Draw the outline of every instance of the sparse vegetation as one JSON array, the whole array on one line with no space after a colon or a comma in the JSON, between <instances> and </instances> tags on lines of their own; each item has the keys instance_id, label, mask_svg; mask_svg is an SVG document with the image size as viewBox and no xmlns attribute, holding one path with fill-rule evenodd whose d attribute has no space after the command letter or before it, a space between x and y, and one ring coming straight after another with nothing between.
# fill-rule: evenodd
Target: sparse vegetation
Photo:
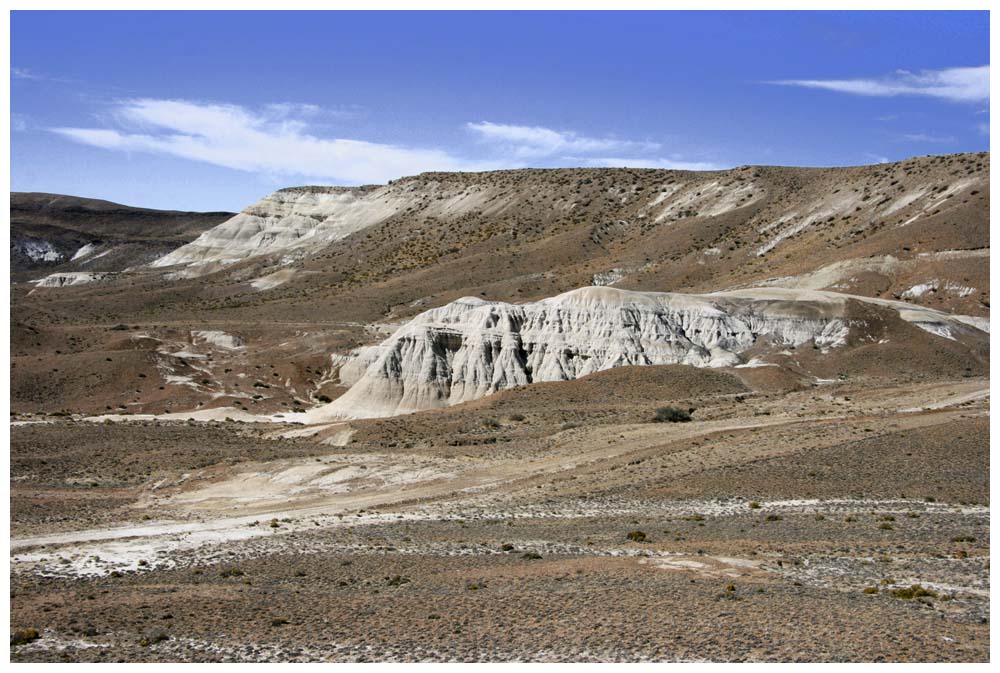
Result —
<instances>
[{"instance_id":1,"label":"sparse vegetation","mask_svg":"<svg viewBox=\"0 0 1000 673\"><path fill-rule=\"evenodd\" d=\"M692 420L693 409L687 410L672 406L665 406L657 409L653 418L653 422L660 423L667 423L688 422Z\"/></svg>"},{"instance_id":2,"label":"sparse vegetation","mask_svg":"<svg viewBox=\"0 0 1000 673\"><path fill-rule=\"evenodd\" d=\"M40 638L40 635L37 629L31 628L12 630L10 638L10 646L16 646L23 645L34 641Z\"/></svg>"},{"instance_id":3,"label":"sparse vegetation","mask_svg":"<svg viewBox=\"0 0 1000 673\"><path fill-rule=\"evenodd\" d=\"M926 588L919 584L914 584L909 587L890 590L890 592L893 597L905 600L911 600L924 598L931 599L939 598L939 594L932 590Z\"/></svg>"}]
</instances>

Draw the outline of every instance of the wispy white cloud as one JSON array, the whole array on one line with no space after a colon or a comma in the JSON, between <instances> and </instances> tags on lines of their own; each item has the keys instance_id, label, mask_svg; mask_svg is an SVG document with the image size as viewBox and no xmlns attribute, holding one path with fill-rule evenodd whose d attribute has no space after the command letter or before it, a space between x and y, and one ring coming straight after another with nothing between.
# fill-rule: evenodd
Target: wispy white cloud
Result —
<instances>
[{"instance_id":1,"label":"wispy white cloud","mask_svg":"<svg viewBox=\"0 0 1000 673\"><path fill-rule=\"evenodd\" d=\"M34 80L43 79L41 76L25 68L11 67L10 70L12 79L19 79Z\"/></svg>"},{"instance_id":2,"label":"wispy white cloud","mask_svg":"<svg viewBox=\"0 0 1000 673\"><path fill-rule=\"evenodd\" d=\"M988 137L990 134L990 125L987 121L987 123L982 123L977 125L977 129L979 132L981 134Z\"/></svg>"},{"instance_id":3,"label":"wispy white cloud","mask_svg":"<svg viewBox=\"0 0 1000 673\"><path fill-rule=\"evenodd\" d=\"M881 164L889 162L889 158L875 153L867 152L863 154L866 158L877 163Z\"/></svg>"},{"instance_id":4,"label":"wispy white cloud","mask_svg":"<svg viewBox=\"0 0 1000 673\"><path fill-rule=\"evenodd\" d=\"M11 113L11 130L14 132L25 132L29 130L30 120L28 116L20 113Z\"/></svg>"},{"instance_id":5,"label":"wispy white cloud","mask_svg":"<svg viewBox=\"0 0 1000 673\"><path fill-rule=\"evenodd\" d=\"M594 158L581 158L578 165L590 167L612 167L647 168L700 171L722 169L722 165L710 162L698 161L686 161L681 159L663 158L655 158L651 159L620 157L596 157Z\"/></svg>"},{"instance_id":6,"label":"wispy white cloud","mask_svg":"<svg viewBox=\"0 0 1000 673\"><path fill-rule=\"evenodd\" d=\"M898 134L894 139L899 142L908 142L938 144L948 144L956 142L956 138L952 136L940 136L923 133L907 133L903 134Z\"/></svg>"},{"instance_id":7,"label":"wispy white cloud","mask_svg":"<svg viewBox=\"0 0 1000 673\"><path fill-rule=\"evenodd\" d=\"M430 170L456 171L496 169L497 163L466 159L436 148L417 148L340 138L321 138L309 133L306 117L318 111L298 104L273 104L257 111L234 105L201 103L181 100L135 99L120 103L111 110L115 128L86 128L62 127L51 130L74 141L111 150L169 155L249 172L306 176L351 183L378 182Z\"/></svg>"},{"instance_id":8,"label":"wispy white cloud","mask_svg":"<svg viewBox=\"0 0 1000 673\"><path fill-rule=\"evenodd\" d=\"M60 127L49 130L76 142L120 152L141 152L172 156L260 174L298 176L345 183L381 182L426 171L473 171L532 166L619 166L703 170L718 168L714 163L692 161L677 155L659 156L660 143L590 137L571 131L558 131L536 126L514 126L484 121L467 125L480 142L460 153L433 147L411 147L344 138L323 137L315 131L332 115L328 109L304 103L274 103L253 109L226 104L144 98L122 101L103 113L100 127Z\"/></svg>"},{"instance_id":9,"label":"wispy white cloud","mask_svg":"<svg viewBox=\"0 0 1000 673\"><path fill-rule=\"evenodd\" d=\"M527 126L503 124L484 121L465 125L481 141L508 157L519 160L571 166L604 167L658 168L682 170L713 170L719 168L717 164L701 161L692 161L676 155L668 157L660 156L661 144L657 142L641 141L611 137L590 137L571 130L556 130L539 126Z\"/></svg>"},{"instance_id":10,"label":"wispy white cloud","mask_svg":"<svg viewBox=\"0 0 1000 673\"><path fill-rule=\"evenodd\" d=\"M40 82L71 83L75 83L78 81L69 78L53 76L41 73L33 69L12 66L10 69L11 80L22 80Z\"/></svg>"},{"instance_id":11,"label":"wispy white cloud","mask_svg":"<svg viewBox=\"0 0 1000 673\"><path fill-rule=\"evenodd\" d=\"M543 127L500 124L487 121L468 123L467 128L475 133L482 141L500 146L517 157L527 158L578 155L613 152L618 153L644 153L655 152L660 149L660 144L654 142L626 140L614 138L599 138L584 136L572 131L559 131Z\"/></svg>"},{"instance_id":12,"label":"wispy white cloud","mask_svg":"<svg viewBox=\"0 0 1000 673\"><path fill-rule=\"evenodd\" d=\"M771 84L821 89L857 95L886 97L897 96L927 96L957 102L976 103L989 101L989 64L984 66L952 68L914 72L900 70L880 78L836 79L794 79L766 82Z\"/></svg>"}]
</instances>

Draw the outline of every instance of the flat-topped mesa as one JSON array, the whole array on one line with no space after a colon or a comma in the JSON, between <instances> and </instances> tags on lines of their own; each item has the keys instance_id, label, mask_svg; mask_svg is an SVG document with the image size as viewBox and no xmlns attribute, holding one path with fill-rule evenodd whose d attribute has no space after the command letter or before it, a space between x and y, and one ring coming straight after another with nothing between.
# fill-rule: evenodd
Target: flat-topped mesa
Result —
<instances>
[{"instance_id":1,"label":"flat-topped mesa","mask_svg":"<svg viewBox=\"0 0 1000 673\"><path fill-rule=\"evenodd\" d=\"M309 423L342 418L382 417L442 407L477 399L504 389L544 381L563 381L619 366L681 364L703 367L735 366L744 361L741 355L762 340L779 348L800 346L810 341L821 349L845 345L852 324L845 316L848 298L896 309L902 318L942 336L971 327L948 315L895 302L868 299L827 292L788 290L771 288L702 295L626 291L608 287L586 287L536 302L516 305L467 297L418 315L376 348L363 349L367 368L348 391L334 402L309 412Z\"/></svg>"}]
</instances>

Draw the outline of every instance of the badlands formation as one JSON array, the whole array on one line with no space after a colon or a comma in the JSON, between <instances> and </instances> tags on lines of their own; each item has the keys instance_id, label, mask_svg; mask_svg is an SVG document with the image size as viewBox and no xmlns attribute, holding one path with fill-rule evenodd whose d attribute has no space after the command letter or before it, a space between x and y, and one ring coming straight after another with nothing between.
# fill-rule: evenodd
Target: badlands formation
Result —
<instances>
[{"instance_id":1,"label":"badlands formation","mask_svg":"<svg viewBox=\"0 0 1000 673\"><path fill-rule=\"evenodd\" d=\"M983 326L972 327L969 319L899 302L851 297L830 292L772 289L734 291L705 295L631 292L607 287L583 288L534 303L514 305L466 297L415 317L379 346L363 349L356 354L365 372L337 401L308 413L308 421L389 416L468 402L502 390L539 382L565 381L619 366L683 364L700 367L768 366L757 358L749 362L740 355L763 342L779 350L809 345L822 350L845 345L853 327L864 338L865 321L852 321L847 315L847 302L852 299L887 308L906 321L944 338L954 339L956 333L976 337Z\"/></svg>"},{"instance_id":2,"label":"badlands formation","mask_svg":"<svg viewBox=\"0 0 1000 673\"><path fill-rule=\"evenodd\" d=\"M839 168L746 167L708 172L631 169L567 169L423 174L363 188L307 186L278 190L237 214L154 211L47 193L11 195L11 659L17 661L989 661L989 154L918 157L893 164Z\"/></svg>"}]
</instances>

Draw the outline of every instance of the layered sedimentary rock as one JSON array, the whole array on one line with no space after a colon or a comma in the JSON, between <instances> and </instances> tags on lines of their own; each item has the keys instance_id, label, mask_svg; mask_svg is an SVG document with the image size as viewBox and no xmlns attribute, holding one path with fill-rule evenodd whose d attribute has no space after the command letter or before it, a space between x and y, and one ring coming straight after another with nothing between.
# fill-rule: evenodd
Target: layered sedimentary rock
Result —
<instances>
[{"instance_id":1,"label":"layered sedimentary rock","mask_svg":"<svg viewBox=\"0 0 1000 673\"><path fill-rule=\"evenodd\" d=\"M704 295L633 292L607 287L587 287L536 302L518 305L467 297L419 315L377 347L365 349L345 369L353 386L335 402L310 412L311 422L337 418L381 417L452 405L532 382L569 380L617 366L679 364L707 367L734 366L745 362L741 354L762 341L777 347L795 347L809 342L822 349L845 345L852 326L845 314L848 299L856 299L895 309L904 320L948 339L953 332L975 328L949 315L896 302L858 298L826 292L762 288Z\"/></svg>"},{"instance_id":2,"label":"layered sedimentary rock","mask_svg":"<svg viewBox=\"0 0 1000 673\"><path fill-rule=\"evenodd\" d=\"M204 233L190 243L153 262L153 267L182 266L218 268L254 256L289 253L301 248L316 250L384 219L399 209L398 199L387 198L384 188L301 187L280 190L266 197L220 225Z\"/></svg>"},{"instance_id":3,"label":"layered sedimentary rock","mask_svg":"<svg viewBox=\"0 0 1000 673\"><path fill-rule=\"evenodd\" d=\"M63 272L59 273L50 274L38 280L32 281L37 288L53 288L73 286L102 281L111 277L115 274L90 272Z\"/></svg>"}]
</instances>

